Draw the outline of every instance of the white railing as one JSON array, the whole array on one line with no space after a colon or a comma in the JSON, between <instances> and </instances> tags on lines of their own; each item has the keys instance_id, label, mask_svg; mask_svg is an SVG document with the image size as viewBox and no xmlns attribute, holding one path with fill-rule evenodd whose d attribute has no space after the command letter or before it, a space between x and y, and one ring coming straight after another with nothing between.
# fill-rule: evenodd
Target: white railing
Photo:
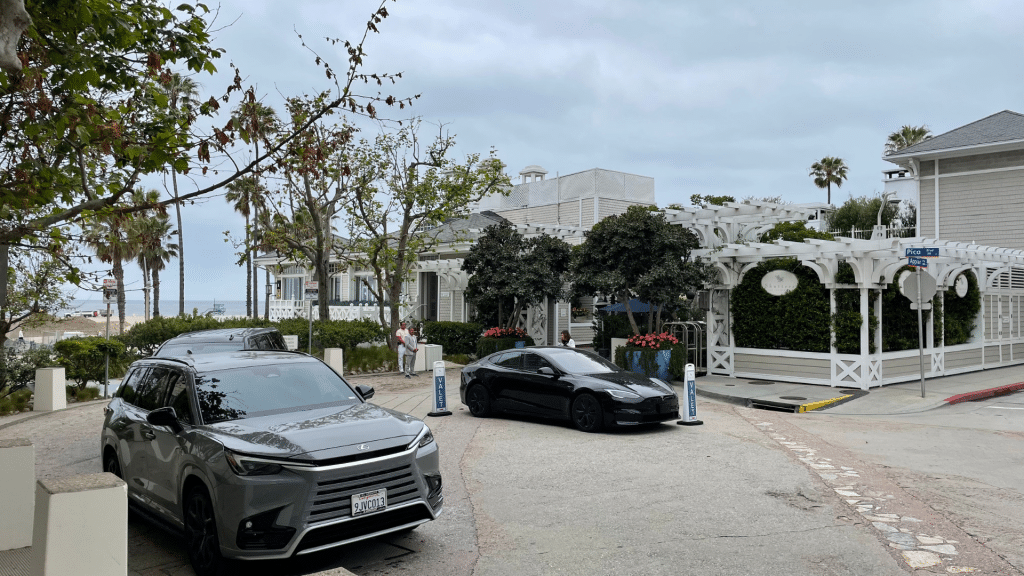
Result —
<instances>
[{"instance_id":1,"label":"white railing","mask_svg":"<svg viewBox=\"0 0 1024 576\"><path fill-rule=\"evenodd\" d=\"M366 318L378 321L380 317L380 307L373 304L350 304L346 305L328 305L329 320L356 320ZM309 302L302 300L271 300L270 307L270 321L276 321L289 318L308 318L309 313ZM319 308L314 304L312 311L312 320L319 320ZM407 307L403 306L400 309L400 317L405 318L408 312ZM390 312L386 305L385 310L385 318L390 318Z\"/></svg>"},{"instance_id":2,"label":"white railing","mask_svg":"<svg viewBox=\"0 0 1024 576\"><path fill-rule=\"evenodd\" d=\"M873 229L858 229L852 227L848 229L829 229L825 231L831 234L835 237L868 240L872 239ZM886 227L886 238L908 238L916 236L916 227L904 227L897 225L890 225Z\"/></svg>"}]
</instances>

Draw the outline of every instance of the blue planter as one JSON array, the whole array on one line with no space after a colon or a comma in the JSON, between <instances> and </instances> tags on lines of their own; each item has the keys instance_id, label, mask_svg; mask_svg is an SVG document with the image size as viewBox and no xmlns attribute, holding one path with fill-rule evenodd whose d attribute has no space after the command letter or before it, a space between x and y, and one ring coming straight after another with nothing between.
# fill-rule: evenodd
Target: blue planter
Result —
<instances>
[{"instance_id":1,"label":"blue planter","mask_svg":"<svg viewBox=\"0 0 1024 576\"><path fill-rule=\"evenodd\" d=\"M672 350L659 350L655 352L655 360L657 368L655 374L648 375L658 378L667 382L671 381L669 366L671 358ZM627 363L626 369L636 373L645 374L641 364L641 351L626 351Z\"/></svg>"},{"instance_id":2,"label":"blue planter","mask_svg":"<svg viewBox=\"0 0 1024 576\"><path fill-rule=\"evenodd\" d=\"M514 345L516 349L521 348L525 348L526 342L525 340L521 341L516 341Z\"/></svg>"}]
</instances>

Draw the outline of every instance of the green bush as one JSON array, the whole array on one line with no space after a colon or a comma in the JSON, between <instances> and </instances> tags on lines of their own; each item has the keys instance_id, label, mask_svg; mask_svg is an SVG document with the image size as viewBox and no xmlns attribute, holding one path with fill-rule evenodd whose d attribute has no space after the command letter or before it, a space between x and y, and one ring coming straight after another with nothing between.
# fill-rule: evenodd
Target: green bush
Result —
<instances>
[{"instance_id":1,"label":"green bush","mask_svg":"<svg viewBox=\"0 0 1024 576\"><path fill-rule=\"evenodd\" d=\"M358 344L382 341L384 337L384 331L379 323L370 319L365 318L357 320L342 320L338 321L314 322L313 330L314 340L314 347L321 349L328 348L341 348L348 352L354 349ZM305 335L308 339L308 321Z\"/></svg>"},{"instance_id":2,"label":"green bush","mask_svg":"<svg viewBox=\"0 0 1024 576\"><path fill-rule=\"evenodd\" d=\"M466 354L443 354L443 361L450 362L456 364L462 365L466 365L472 362L472 358Z\"/></svg>"},{"instance_id":3,"label":"green bush","mask_svg":"<svg viewBox=\"0 0 1024 576\"><path fill-rule=\"evenodd\" d=\"M26 409L29 401L32 396L32 391L27 389L22 389L4 397L0 398L0 415L5 415L20 412Z\"/></svg>"},{"instance_id":4,"label":"green bush","mask_svg":"<svg viewBox=\"0 0 1024 576\"><path fill-rule=\"evenodd\" d=\"M632 329L627 316L624 314L599 314L595 322L596 328L593 343L595 349L610 349L611 345L611 338L627 338L632 335Z\"/></svg>"},{"instance_id":5,"label":"green bush","mask_svg":"<svg viewBox=\"0 0 1024 576\"><path fill-rule=\"evenodd\" d=\"M423 335L429 343L441 345L443 352L451 354L471 354L475 352L483 330L480 324L472 323L431 321L424 325Z\"/></svg>"},{"instance_id":6,"label":"green bush","mask_svg":"<svg viewBox=\"0 0 1024 576\"><path fill-rule=\"evenodd\" d=\"M969 341L976 327L977 317L981 307L980 291L976 277L972 272L963 272L968 281L968 293L962 298L958 297L953 287L945 291L944 300L944 326L946 345L955 345L965 343Z\"/></svg>"},{"instance_id":7,"label":"green bush","mask_svg":"<svg viewBox=\"0 0 1024 576\"><path fill-rule=\"evenodd\" d=\"M92 388L88 387L76 391L74 397L79 402L83 402L97 399L100 395L100 390L97 388Z\"/></svg>"},{"instance_id":8,"label":"green bush","mask_svg":"<svg viewBox=\"0 0 1024 576\"><path fill-rule=\"evenodd\" d=\"M0 370L0 397L4 397L26 388L34 383L36 369L46 367L57 366L58 362L55 354L49 348L40 348L19 353L10 348L3 348L4 361Z\"/></svg>"},{"instance_id":9,"label":"green bush","mask_svg":"<svg viewBox=\"0 0 1024 576\"><path fill-rule=\"evenodd\" d=\"M370 347L355 347L350 352L346 352L345 363L347 372L364 373L383 368L387 371L398 371L397 353L386 346L372 346Z\"/></svg>"},{"instance_id":10,"label":"green bush","mask_svg":"<svg viewBox=\"0 0 1024 576\"><path fill-rule=\"evenodd\" d=\"M524 337L494 338L482 338L478 341L476 351L476 357L481 358L498 351L515 348L516 342L525 341L525 346L533 346L535 342L529 335Z\"/></svg>"},{"instance_id":11,"label":"green bush","mask_svg":"<svg viewBox=\"0 0 1024 576\"><path fill-rule=\"evenodd\" d=\"M737 346L766 349L785 349L812 352L829 352L831 338L829 292L820 282L814 271L792 258L766 260L744 274L743 281L733 290L731 298L732 327ZM798 277L798 287L784 296L772 296L761 287L761 279L773 270L788 270Z\"/></svg>"},{"instance_id":12,"label":"green bush","mask_svg":"<svg viewBox=\"0 0 1024 576\"><path fill-rule=\"evenodd\" d=\"M62 340L54 344L54 349L59 357L59 362L65 369L66 376L77 383L77 389L83 389L89 381L102 381L105 373L105 353L109 353L110 374L122 374L127 367L128 356L125 346L121 341L114 339L108 340L98 337L77 338Z\"/></svg>"}]
</instances>

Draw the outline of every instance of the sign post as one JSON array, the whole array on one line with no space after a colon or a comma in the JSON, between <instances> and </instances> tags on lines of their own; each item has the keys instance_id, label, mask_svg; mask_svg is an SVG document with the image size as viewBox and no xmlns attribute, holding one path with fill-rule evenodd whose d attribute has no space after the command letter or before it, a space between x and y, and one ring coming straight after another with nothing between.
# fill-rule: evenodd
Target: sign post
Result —
<instances>
[{"instance_id":1,"label":"sign post","mask_svg":"<svg viewBox=\"0 0 1024 576\"><path fill-rule=\"evenodd\" d=\"M685 372L684 401L681 407L682 416L682 420L677 421L677 425L685 425L689 426L698 425L702 425L703 421L696 419L695 365L689 362L685 367Z\"/></svg>"},{"instance_id":2,"label":"sign post","mask_svg":"<svg viewBox=\"0 0 1024 576\"><path fill-rule=\"evenodd\" d=\"M116 279L104 279L103 284L103 300L106 305L106 340L109 341L109 337L111 312L111 303L116 302L117 298L117 290ZM109 384L109 351L105 351L104 389L103 390L104 398L109 398L108 388Z\"/></svg>"},{"instance_id":3,"label":"sign post","mask_svg":"<svg viewBox=\"0 0 1024 576\"><path fill-rule=\"evenodd\" d=\"M922 399L926 397L924 359L924 339L923 310L931 308L931 300L935 295L937 288L934 278L926 272L922 272L928 265L927 258L939 256L939 248L907 248L906 253L909 265L916 268L915 274L908 277L903 286L903 294L911 300L911 309L917 309L919 334L919 360L921 395Z\"/></svg>"},{"instance_id":4,"label":"sign post","mask_svg":"<svg viewBox=\"0 0 1024 576\"><path fill-rule=\"evenodd\" d=\"M435 361L433 365L434 387L433 410L427 416L437 417L450 415L453 413L447 409L446 400L446 386L445 361Z\"/></svg>"},{"instance_id":5,"label":"sign post","mask_svg":"<svg viewBox=\"0 0 1024 576\"><path fill-rule=\"evenodd\" d=\"M308 346L308 353L312 356L312 311L314 303L318 298L318 286L316 281L306 281L304 287L304 299L309 301L309 309L308 313L309 323Z\"/></svg>"}]
</instances>

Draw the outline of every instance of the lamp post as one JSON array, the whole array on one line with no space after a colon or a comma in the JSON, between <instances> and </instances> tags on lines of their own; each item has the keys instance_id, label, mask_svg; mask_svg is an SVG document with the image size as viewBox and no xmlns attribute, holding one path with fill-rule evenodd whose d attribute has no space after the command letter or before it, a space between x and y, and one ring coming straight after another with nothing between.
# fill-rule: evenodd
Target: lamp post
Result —
<instances>
[{"instance_id":1,"label":"lamp post","mask_svg":"<svg viewBox=\"0 0 1024 576\"><path fill-rule=\"evenodd\" d=\"M882 240L886 238L886 231L882 224L882 214L887 203L900 204L898 199L889 200L896 195L896 192L892 191L883 193L881 200L880 207L877 216L876 225L873 230L871 240Z\"/></svg>"},{"instance_id":2,"label":"lamp post","mask_svg":"<svg viewBox=\"0 0 1024 576\"><path fill-rule=\"evenodd\" d=\"M270 298L272 294L273 289L273 285L270 283L268 281L265 288L266 292L266 298L265 302L267 303L267 310L265 314L265 320L269 321L269 304Z\"/></svg>"}]
</instances>

